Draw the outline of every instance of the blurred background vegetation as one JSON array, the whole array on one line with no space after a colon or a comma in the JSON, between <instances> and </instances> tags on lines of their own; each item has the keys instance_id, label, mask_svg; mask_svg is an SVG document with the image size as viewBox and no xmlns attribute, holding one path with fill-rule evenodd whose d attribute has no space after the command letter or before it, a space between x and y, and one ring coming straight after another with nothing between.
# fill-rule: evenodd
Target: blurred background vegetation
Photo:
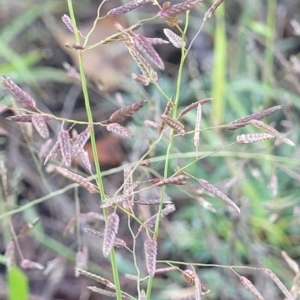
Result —
<instances>
[{"instance_id":1,"label":"blurred background vegetation","mask_svg":"<svg viewBox=\"0 0 300 300\"><path fill-rule=\"evenodd\" d=\"M181 188L167 188L167 196L173 200L177 211L161 222L158 258L177 261L224 265L240 265L270 268L291 289L295 273L281 255L283 250L297 262L300 257L300 176L300 141L300 6L298 0L233 0L221 5L194 42L183 75L179 106L183 108L194 101L213 96L213 101L203 107L202 129L200 144L200 156L205 157L185 170L199 178L203 178L217 186L241 207L242 215L236 216L219 200L203 193L196 181ZM0 219L0 299L26 299L26 294L30 294L30 299L107 299L90 293L85 287L96 283L81 277L74 278L74 258L79 243L88 246L91 271L112 280L109 262L101 256L101 242L87 236L68 230L67 225L76 214L75 195L79 197L81 214L92 211L100 213L98 197L89 195L83 190L61 190L71 182L45 172L45 167L38 163L37 155L44 142L33 132L5 119L11 113L5 112L0 117L0 148L1 174L8 179L8 194L2 185ZM0 0L0 73L9 76L35 98L41 110L66 118L85 121L86 117L80 83L70 71L70 66L76 67L76 52L66 48L64 44L73 42L72 33L68 32L61 20L61 16L68 13L66 1L13 1ZM112 43L85 53L84 60L95 121L106 119L117 107L120 97L126 105L146 98L150 105L127 124L136 138L125 142L100 129L96 132L100 163L104 170L106 194L112 195L123 181L122 163L137 161L157 136L157 132L142 125L145 119L158 120L166 104L165 99L154 86L143 88L130 78L136 67L121 44ZM234 131L209 128L226 123L274 105L283 105L282 109L264 120L296 143L294 147L275 141L244 145L234 144L237 134L256 132L253 128L247 127ZM254 299L230 270L216 267L198 267L197 271L201 279L210 290L207 299ZM14 273L7 277L3 254L11 237L11 225L17 233L27 224L39 219L37 225L18 239L24 257L45 265L51 260L60 258L50 275L34 270L20 272L17 268ZM153 299L177 299L193 292L178 272L171 272L154 279ZM170 46L162 45L156 48L166 64L166 71L159 73L159 84L167 95L174 96L180 53ZM154 7L148 6L130 13L128 18L105 18L97 24L91 42L96 42L115 32L113 25L115 21L127 26L156 13ZM194 159L193 134L182 137L175 137L172 151L170 175ZM249 278L267 299L284 299L279 289L261 272L242 268L239 273ZM90 29L96 16L99 1L73 1L80 30L84 33ZM135 282L124 276L135 272L131 257L126 251L118 250L117 256L123 290L135 294ZM151 168L162 175L168 141L166 136L152 154ZM194 37L211 2L203 0L203 6L191 13L188 41ZM163 37L163 29L167 26L160 20L155 20L138 30L148 37ZM193 131L197 112L191 112L183 117L187 131ZM0 87L0 105L11 105L12 98ZM125 225L118 234L130 245L132 239ZM148 180L150 169L136 172L136 180ZM141 239L137 256L142 268L144 257ZM54 122L50 123L54 139L61 126ZM112 0L104 5L104 12L120 4ZM140 214L153 215L154 209L142 207ZM103 219L93 222L94 228L103 228ZM144 193L141 197L151 197L155 194ZM79 133L85 127L77 126Z\"/></svg>"}]
</instances>

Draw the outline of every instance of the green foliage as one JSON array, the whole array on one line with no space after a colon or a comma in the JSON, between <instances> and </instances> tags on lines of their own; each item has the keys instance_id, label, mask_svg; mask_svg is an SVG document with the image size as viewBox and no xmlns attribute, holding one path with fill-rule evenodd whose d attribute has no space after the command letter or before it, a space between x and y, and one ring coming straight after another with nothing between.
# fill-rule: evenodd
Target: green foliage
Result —
<instances>
[{"instance_id":1,"label":"green foliage","mask_svg":"<svg viewBox=\"0 0 300 300\"><path fill-rule=\"evenodd\" d=\"M8 272L7 277L9 292L8 300L28 300L29 298L29 289L28 280L26 276L20 269L16 267L12 267L12 269Z\"/></svg>"}]
</instances>

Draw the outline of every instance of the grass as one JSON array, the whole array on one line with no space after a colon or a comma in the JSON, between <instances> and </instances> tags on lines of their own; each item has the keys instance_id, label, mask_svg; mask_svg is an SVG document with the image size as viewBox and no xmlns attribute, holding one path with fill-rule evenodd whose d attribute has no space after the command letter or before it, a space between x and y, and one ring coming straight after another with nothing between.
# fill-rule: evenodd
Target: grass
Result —
<instances>
[{"instance_id":1,"label":"grass","mask_svg":"<svg viewBox=\"0 0 300 300\"><path fill-rule=\"evenodd\" d=\"M103 106L115 101L114 95L107 95L102 91L98 91L91 79L85 76L83 51L77 49L80 83L85 113L83 118L62 119L59 111L44 111L53 115L53 120L48 122L54 132L54 140L62 129L78 128L80 134L87 124L94 124L90 137L94 167L92 172L72 164L71 171L95 183L100 194L89 194L78 184L48 172L39 162L37 155L43 142L36 134L32 136L26 127L2 122L10 131L7 140L1 140L2 145L14 143L21 146L22 151L14 150L18 155L12 161L9 149L19 149L5 147L1 154L4 165L1 172L2 192L0 221L8 233L1 246L4 250L9 241L13 240L17 249L17 266L30 248L26 241L32 239L41 250L28 259L47 265L42 253L51 251L47 259L60 256L113 282L113 298L122 299L122 293L129 293L131 299L141 299L145 291L145 299L185 299L183 295L199 293L199 283L189 288L181 274L186 267L212 291L204 296L208 299L253 299L253 289L248 292L238 280L245 275L266 298L281 299L283 288L272 285L272 280L277 284L276 278L263 276L263 271L257 268L270 268L291 289L294 274L280 254L283 249L295 260L299 257L299 232L297 224L299 160L297 156L299 124L297 113L299 106L297 87L299 81L296 77L282 85L276 67L285 75L290 73L288 57L280 56L279 42L285 43L277 34L275 13L277 6L273 0L266 4L266 18L253 21L257 9L244 2L239 20L229 20L224 4L219 6L211 19L202 24L201 33L213 36L214 48L211 53L213 60L212 68L202 74L191 62L195 57L183 47L179 49L180 57L175 76L159 70L157 82L146 63L137 58L137 65L152 83L147 87L143 87L128 77L125 85L119 89L124 102L116 105L127 106L143 99L149 100L146 107L122 124L132 132L134 138L123 142L126 148L126 160L123 165L106 170L97 163L102 155L97 148L97 137L106 133L108 115L95 119L95 112ZM72 0L63 9L54 2L29 9L6 25L0 33L0 54L5 60L0 66L1 73L11 77L30 94L42 96L52 92L50 82L70 83L64 71L37 64L44 57L38 48L28 53L20 53L14 49L13 40L23 32L25 25L36 22L46 10L69 14L73 25L76 45L81 43L76 23L80 24L81 10ZM226 130L226 123L277 104L283 104L283 109L262 120L288 136L297 146L291 147L278 140L243 145L236 143L236 135L258 132L251 124L236 131ZM165 127L162 133L145 126L143 120L150 119L159 123L167 102L173 102L172 118L176 119L179 112L191 102L213 96L213 102L203 105L199 152L197 154L193 142L196 108L180 119L185 129L184 137L177 133L175 128ZM211 3L205 2L205 6L179 16L184 21L179 26L182 38L188 42L193 38L188 33L190 28L200 26L200 20ZM115 201L115 197L127 192L136 199L160 199L159 206L136 206L129 208L121 202L100 210L99 206L102 201ZM241 210L240 216L217 197L207 191L196 181L203 178L232 199ZM89 226L106 234L103 247L110 247L109 259L100 254L102 240L89 239L82 229ZM93 211L107 219L116 211L120 218L118 233L114 226L97 219L86 220L86 213ZM181 174L190 176L187 184L156 186L153 178L164 180ZM17 218L25 225L39 217L40 223L18 238L13 236L21 230ZM173 200L177 210L163 219L159 218L164 208L163 201ZM161 268L172 266L179 268L163 275L149 275L154 267ZM157 212L153 227L140 232L138 228ZM117 236L127 242L128 249L119 249L111 246ZM66 236L61 235L69 219L74 219L74 234L71 227ZM88 263L78 258L84 256L84 246L88 246L91 255ZM20 106L7 95L0 104ZM146 14L148 24L162 23L163 19L152 19L153 15ZM133 11L132 25L141 19L139 11ZM27 273L32 287L31 294L36 293L36 281ZM124 279L130 275L135 277L128 286L124 286ZM12 180L16 171L21 172L21 180ZM15 291L13 280L9 280L6 285ZM47 106L36 97L37 107ZM149 160L150 165L140 166L143 159ZM133 193L127 187L139 183ZM58 166L61 162L59 157L51 161ZM93 100L95 91L102 102ZM26 292L17 299L26 299ZM2 256L0 264L7 264ZM101 41L96 47L105 47ZM25 191L30 182L30 192ZM60 144L64 159L64 147ZM29 179L34 174L36 181ZM30 43L30 39L19 43ZM123 32L119 36L128 37ZM138 73L136 65L133 72ZM4 187L8 181L8 190ZM13 224L13 231L8 224ZM49 282L46 276L44 282Z\"/></svg>"}]
</instances>

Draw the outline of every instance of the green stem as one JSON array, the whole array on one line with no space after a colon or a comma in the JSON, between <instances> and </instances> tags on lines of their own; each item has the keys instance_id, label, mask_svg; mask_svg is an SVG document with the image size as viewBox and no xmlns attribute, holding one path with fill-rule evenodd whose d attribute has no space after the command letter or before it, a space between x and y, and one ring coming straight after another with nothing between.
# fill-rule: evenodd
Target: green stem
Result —
<instances>
[{"instance_id":1,"label":"green stem","mask_svg":"<svg viewBox=\"0 0 300 300\"><path fill-rule=\"evenodd\" d=\"M178 102L179 102L180 91L182 75L183 67L186 56L185 54L184 43L182 43L181 55L181 59L179 67L178 74L175 99L173 109L173 118L176 118ZM161 192L160 203L159 207L156 221L155 226L153 239L157 239L159 226L160 222L160 217L163 205L162 206L163 202L165 193L166 186L163 186ZM166 154L165 166L164 171L164 178L168 177L169 164L170 156L171 151L173 142L173 135L174 131L173 128L170 132L170 136L169 143ZM150 276L148 282L146 298L146 300L150 300L153 283L153 277ZM189 19L189 11L187 11L186 14L186 21L184 30L182 34L182 41L184 41L188 27Z\"/></svg>"},{"instance_id":2,"label":"green stem","mask_svg":"<svg viewBox=\"0 0 300 300\"><path fill-rule=\"evenodd\" d=\"M82 51L78 51L78 55L79 67L81 79L82 87L84 98L86 111L89 123L91 124L93 123L93 119L87 87L87 83L83 63ZM97 183L99 188L101 200L105 199L104 187L103 185L102 176L100 168L97 149L96 144L96 140L94 130L91 133L91 139L92 149L97 177ZM122 298L119 278L118 273L118 269L115 256L114 249L112 249L110 253L110 257L112 268L114 281L116 292L117 300L121 300ZM72 0L68 0L68 7L74 30L75 39L77 44L80 44L80 38L77 27L73 7Z\"/></svg>"}]
</instances>

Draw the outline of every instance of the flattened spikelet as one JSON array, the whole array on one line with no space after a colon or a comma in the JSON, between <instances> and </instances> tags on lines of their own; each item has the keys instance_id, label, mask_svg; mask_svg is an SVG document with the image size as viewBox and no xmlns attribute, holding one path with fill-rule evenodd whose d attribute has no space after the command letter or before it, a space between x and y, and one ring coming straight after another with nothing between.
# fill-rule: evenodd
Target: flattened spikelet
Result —
<instances>
[{"instance_id":1,"label":"flattened spikelet","mask_svg":"<svg viewBox=\"0 0 300 300\"><path fill-rule=\"evenodd\" d=\"M87 286L88 289L95 293L96 293L117 299L116 293L106 290L93 286Z\"/></svg>"},{"instance_id":2,"label":"flattened spikelet","mask_svg":"<svg viewBox=\"0 0 300 300\"><path fill-rule=\"evenodd\" d=\"M194 139L193 137L194 143L194 145L196 149L197 155L198 157L198 151L200 139L200 130L201 126L202 112L202 105L200 104L198 104L196 120L195 128Z\"/></svg>"},{"instance_id":3,"label":"flattened spikelet","mask_svg":"<svg viewBox=\"0 0 300 300\"><path fill-rule=\"evenodd\" d=\"M49 132L46 121L47 117L46 119L44 116L37 115L33 115L32 118L32 123L35 128L39 134L42 138L47 139L49 138Z\"/></svg>"},{"instance_id":4,"label":"flattened spikelet","mask_svg":"<svg viewBox=\"0 0 300 300\"><path fill-rule=\"evenodd\" d=\"M60 149L60 143L58 139L50 151L45 160L44 165L48 162L49 159L51 159L55 158L57 154Z\"/></svg>"},{"instance_id":5,"label":"flattened spikelet","mask_svg":"<svg viewBox=\"0 0 300 300\"><path fill-rule=\"evenodd\" d=\"M156 263L157 249L157 241L151 238L147 238L147 239L144 244L145 255L146 263L147 270L149 275L153 277L155 274Z\"/></svg>"},{"instance_id":6,"label":"flattened spikelet","mask_svg":"<svg viewBox=\"0 0 300 300\"><path fill-rule=\"evenodd\" d=\"M157 214L155 214L145 221L144 224L139 227L139 231L140 231L146 228L150 228L154 227L157 218ZM176 209L174 204L168 204L161 212L160 219L161 219L171 213L175 211Z\"/></svg>"},{"instance_id":7,"label":"flattened spikelet","mask_svg":"<svg viewBox=\"0 0 300 300\"><path fill-rule=\"evenodd\" d=\"M117 232L118 232L119 222L119 217L114 211L112 214L108 215L106 222L105 227L103 242L103 249L102 247L103 254L105 257L108 256L112 248L113 247Z\"/></svg>"},{"instance_id":8,"label":"flattened spikelet","mask_svg":"<svg viewBox=\"0 0 300 300\"><path fill-rule=\"evenodd\" d=\"M194 274L195 288L195 300L201 300L202 297L201 296L202 294L201 283L200 279L194 270Z\"/></svg>"},{"instance_id":9,"label":"flattened spikelet","mask_svg":"<svg viewBox=\"0 0 300 300\"><path fill-rule=\"evenodd\" d=\"M156 129L160 128L160 124L157 123L153 121L149 120L145 120L144 123L146 126L155 128Z\"/></svg>"},{"instance_id":10,"label":"flattened spikelet","mask_svg":"<svg viewBox=\"0 0 300 300\"><path fill-rule=\"evenodd\" d=\"M44 266L38 263L27 259L23 259L21 263L21 268L26 269L32 269L43 270L44 268Z\"/></svg>"},{"instance_id":11,"label":"flattened spikelet","mask_svg":"<svg viewBox=\"0 0 300 300\"><path fill-rule=\"evenodd\" d=\"M107 130L123 138L132 138L132 134L130 133L128 129L122 126L117 123L112 123L106 126Z\"/></svg>"},{"instance_id":12,"label":"flattened spikelet","mask_svg":"<svg viewBox=\"0 0 300 300\"><path fill-rule=\"evenodd\" d=\"M158 182L157 179L150 180L150 182L154 183L156 186L169 185L182 185L186 184L186 180L190 178L189 177L184 175L180 175L178 176L172 177L165 179L158 179Z\"/></svg>"},{"instance_id":13,"label":"flattened spikelet","mask_svg":"<svg viewBox=\"0 0 300 300\"><path fill-rule=\"evenodd\" d=\"M134 0L130 2L116 8L111 9L107 14L109 16L119 16L126 13L131 11L137 8L142 6L142 5L148 1L145 0Z\"/></svg>"},{"instance_id":14,"label":"flattened spikelet","mask_svg":"<svg viewBox=\"0 0 300 300\"><path fill-rule=\"evenodd\" d=\"M261 121L257 120L252 120L248 123L250 123L256 127L261 129L265 131L270 134L279 139L283 142L291 146L295 146L295 145L291 140L287 138L282 134L279 132L274 128L266 124Z\"/></svg>"},{"instance_id":15,"label":"flattened spikelet","mask_svg":"<svg viewBox=\"0 0 300 300\"><path fill-rule=\"evenodd\" d=\"M184 135L185 134L184 125L180 122L179 121L172 118L166 115L161 115L162 120L170 127L172 128L177 132L182 135Z\"/></svg>"},{"instance_id":16,"label":"flattened spikelet","mask_svg":"<svg viewBox=\"0 0 300 300\"><path fill-rule=\"evenodd\" d=\"M91 193L97 193L98 191L98 190L95 185L94 185L88 181L89 180L85 178L80 175L77 174L72 172L67 169L61 167L55 166L55 171L65 177L77 183L82 187L89 191Z\"/></svg>"},{"instance_id":17,"label":"flattened spikelet","mask_svg":"<svg viewBox=\"0 0 300 300\"><path fill-rule=\"evenodd\" d=\"M239 278L244 287L257 299L260 300L265 300L264 298L255 287L250 280L243 276L239 276Z\"/></svg>"},{"instance_id":18,"label":"flattened spikelet","mask_svg":"<svg viewBox=\"0 0 300 300\"><path fill-rule=\"evenodd\" d=\"M70 18L68 15L64 14L62 17L62 20L64 24L65 24L69 31L74 32L74 31L71 19Z\"/></svg>"},{"instance_id":19,"label":"flattened spikelet","mask_svg":"<svg viewBox=\"0 0 300 300\"><path fill-rule=\"evenodd\" d=\"M182 270L182 275L187 282L191 285L194 286L195 284L195 275L194 271L190 270L191 269L187 269L183 271Z\"/></svg>"},{"instance_id":20,"label":"flattened spikelet","mask_svg":"<svg viewBox=\"0 0 300 300\"><path fill-rule=\"evenodd\" d=\"M182 38L169 29L167 28L163 29L164 33L168 39L173 45L175 47L181 49L179 48L185 47L185 41L183 44L182 39Z\"/></svg>"},{"instance_id":21,"label":"flattened spikelet","mask_svg":"<svg viewBox=\"0 0 300 300\"><path fill-rule=\"evenodd\" d=\"M58 139L62 156L64 164L69 167L71 164L71 142L69 134L69 132L64 130L61 130L58 135Z\"/></svg>"},{"instance_id":22,"label":"flattened spikelet","mask_svg":"<svg viewBox=\"0 0 300 300\"><path fill-rule=\"evenodd\" d=\"M290 293L284 285L276 275L270 270L266 268L261 268L260 270L264 272L277 286L282 292L285 295L286 299L290 300L294 300Z\"/></svg>"},{"instance_id":23,"label":"flattened spikelet","mask_svg":"<svg viewBox=\"0 0 300 300\"><path fill-rule=\"evenodd\" d=\"M161 199L148 199L146 200L138 200L134 202L135 204L146 205L159 205L161 201L159 200ZM163 204L172 204L172 201L164 201Z\"/></svg>"},{"instance_id":24,"label":"flattened spikelet","mask_svg":"<svg viewBox=\"0 0 300 300\"><path fill-rule=\"evenodd\" d=\"M150 83L150 82L149 78L141 74L134 74L133 72L132 77L137 83L138 83L144 86L148 86Z\"/></svg>"},{"instance_id":25,"label":"flattened spikelet","mask_svg":"<svg viewBox=\"0 0 300 300\"><path fill-rule=\"evenodd\" d=\"M39 150L38 157L41 164L43 160L46 156L46 152L47 153L49 148L52 143L53 140L52 139L48 139L46 142L41 145L40 152Z\"/></svg>"},{"instance_id":26,"label":"flattened spikelet","mask_svg":"<svg viewBox=\"0 0 300 300\"><path fill-rule=\"evenodd\" d=\"M21 122L31 122L32 120L32 116L34 115L29 115L25 114L23 115L19 115L7 117L6 119L10 121Z\"/></svg>"},{"instance_id":27,"label":"flattened spikelet","mask_svg":"<svg viewBox=\"0 0 300 300\"><path fill-rule=\"evenodd\" d=\"M205 98L207 99L203 99L195 102L189 105L181 111L179 115L178 116L179 119L181 117L190 111L191 110L199 106L199 104L203 105L212 101L212 98Z\"/></svg>"},{"instance_id":28,"label":"flattened spikelet","mask_svg":"<svg viewBox=\"0 0 300 300\"><path fill-rule=\"evenodd\" d=\"M178 270L178 267L172 266L174 267L160 268L155 270L155 274L164 274L171 271Z\"/></svg>"},{"instance_id":29,"label":"flattened spikelet","mask_svg":"<svg viewBox=\"0 0 300 300\"><path fill-rule=\"evenodd\" d=\"M272 135L267 133L255 133L251 134L246 134L238 135L236 139L238 143L247 143L258 142L266 140L272 139L276 138Z\"/></svg>"},{"instance_id":30,"label":"flattened spikelet","mask_svg":"<svg viewBox=\"0 0 300 300\"><path fill-rule=\"evenodd\" d=\"M223 0L217 0L206 12L204 15L204 17L203 21L205 22L209 19L210 19L212 15L218 7L219 6L223 3Z\"/></svg>"},{"instance_id":31,"label":"flattened spikelet","mask_svg":"<svg viewBox=\"0 0 300 300\"><path fill-rule=\"evenodd\" d=\"M228 129L233 130L246 126L252 120L259 120L269 115L282 108L282 105L278 105L280 106L275 106L264 110L257 113L252 114L248 116L235 120L229 123L229 124L227 127Z\"/></svg>"},{"instance_id":32,"label":"flattened spikelet","mask_svg":"<svg viewBox=\"0 0 300 300\"><path fill-rule=\"evenodd\" d=\"M98 231L93 229L87 228L83 228L83 232L84 230L85 232L90 234L98 238L102 238L104 237L104 233ZM126 247L126 245L125 241L119 238L115 238L113 246L117 248L119 248Z\"/></svg>"},{"instance_id":33,"label":"flattened spikelet","mask_svg":"<svg viewBox=\"0 0 300 300\"><path fill-rule=\"evenodd\" d=\"M153 45L167 44L170 42L161 38L151 38L147 37L147 40Z\"/></svg>"},{"instance_id":34,"label":"flattened spikelet","mask_svg":"<svg viewBox=\"0 0 300 300\"><path fill-rule=\"evenodd\" d=\"M88 125L86 129L82 132L72 139L72 156L76 156L77 155L82 151L84 146L89 139L90 138L90 134L92 130L92 125Z\"/></svg>"},{"instance_id":35,"label":"flattened spikelet","mask_svg":"<svg viewBox=\"0 0 300 300\"><path fill-rule=\"evenodd\" d=\"M158 13L158 16L162 18L167 19L174 17L175 17L181 13L186 12L184 11L190 10L197 7L201 4L200 0L188 0L184 2L178 4L172 5L171 4L162 8Z\"/></svg>"},{"instance_id":36,"label":"flattened spikelet","mask_svg":"<svg viewBox=\"0 0 300 300\"><path fill-rule=\"evenodd\" d=\"M81 150L79 153L81 160L84 166L90 173L92 172L90 160L88 154L88 152L84 150Z\"/></svg>"},{"instance_id":37,"label":"flattened spikelet","mask_svg":"<svg viewBox=\"0 0 300 300\"><path fill-rule=\"evenodd\" d=\"M228 197L224 194L218 189L214 186L203 179L198 179L199 183L208 191L219 198L225 202L230 206L234 208L239 214L240 212L240 208Z\"/></svg>"},{"instance_id":38,"label":"flattened spikelet","mask_svg":"<svg viewBox=\"0 0 300 300\"><path fill-rule=\"evenodd\" d=\"M152 63L159 68L159 69L164 70L165 68L164 64L161 58L147 38L140 34L136 34L134 37L134 41L135 45L138 50L143 52Z\"/></svg>"},{"instance_id":39,"label":"flattened spikelet","mask_svg":"<svg viewBox=\"0 0 300 300\"><path fill-rule=\"evenodd\" d=\"M75 268L75 276L76 278L79 277L80 273L79 274L78 269L83 269L87 268L88 256L88 251L87 247L84 247L84 248L76 253Z\"/></svg>"},{"instance_id":40,"label":"flattened spikelet","mask_svg":"<svg viewBox=\"0 0 300 300\"><path fill-rule=\"evenodd\" d=\"M93 273L87 271L81 268L78 268L77 271L79 274L91 279L104 285L112 289L115 289L115 285L110 281L109 280L102 277Z\"/></svg>"},{"instance_id":41,"label":"flattened spikelet","mask_svg":"<svg viewBox=\"0 0 300 300\"><path fill-rule=\"evenodd\" d=\"M3 81L2 82L3 87L21 104L24 108L29 110L36 111L36 105L35 101L30 95L25 92L17 85L12 81L12 79L4 75L1 76L1 77Z\"/></svg>"},{"instance_id":42,"label":"flattened spikelet","mask_svg":"<svg viewBox=\"0 0 300 300\"><path fill-rule=\"evenodd\" d=\"M138 102L137 102L120 109L114 112L109 118L111 122L120 122L129 117L130 117L142 108L143 108L148 101L147 100L143 100Z\"/></svg>"}]
</instances>

